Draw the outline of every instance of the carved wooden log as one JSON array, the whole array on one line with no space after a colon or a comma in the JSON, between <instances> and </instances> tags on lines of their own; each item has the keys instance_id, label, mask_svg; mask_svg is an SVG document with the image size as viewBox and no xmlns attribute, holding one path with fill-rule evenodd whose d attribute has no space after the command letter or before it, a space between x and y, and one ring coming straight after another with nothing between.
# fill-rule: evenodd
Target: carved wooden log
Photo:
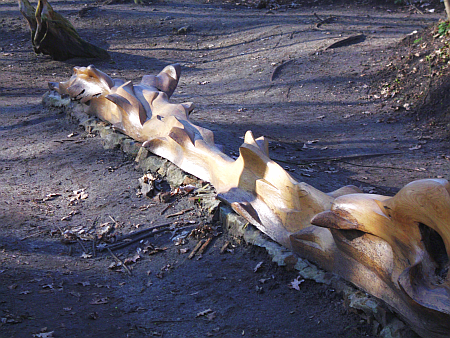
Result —
<instances>
[{"instance_id":1,"label":"carved wooden log","mask_svg":"<svg viewBox=\"0 0 450 338\"><path fill-rule=\"evenodd\" d=\"M32 42L33 48L36 54L50 55L52 59L61 61L76 57L108 59L109 55L105 50L89 43L82 39L70 22L61 15L53 10L47 0L38 0L36 11L28 0L18 0L20 11L28 22L31 30Z\"/></svg>"},{"instance_id":2,"label":"carved wooden log","mask_svg":"<svg viewBox=\"0 0 450 338\"><path fill-rule=\"evenodd\" d=\"M332 233L341 255L349 256L355 261L354 265L335 265L333 270L342 275L362 275L359 271L361 265L370 270L371 278L352 278L353 282L394 307L414 325L417 331L425 337L442 337L450 335L450 279L448 275L450 246L450 184L445 179L427 179L413 182L405 186L392 198L384 196L364 194L342 196L335 200L331 209L313 217L312 224L332 229Z\"/></svg>"},{"instance_id":3,"label":"carved wooden log","mask_svg":"<svg viewBox=\"0 0 450 338\"><path fill-rule=\"evenodd\" d=\"M219 198L277 242L328 270L333 271L389 304L424 337L448 337L450 330L449 282L447 277L450 234L450 187L446 180L428 180L413 182L402 189L395 197L361 194L357 188L349 186L327 194L303 182L298 182L269 157L267 141L262 137L255 139L250 131L246 133L238 159L234 160L215 147L213 132L191 123L188 116L193 103L172 104L169 100L179 80L180 65L167 66L158 76L145 76L138 85L113 79L93 67L75 67L74 74L69 81L62 83L49 83L50 88L84 104L85 111L111 123L113 127L139 141L152 152L170 160L184 170L212 183L218 192Z\"/></svg>"}]
</instances>

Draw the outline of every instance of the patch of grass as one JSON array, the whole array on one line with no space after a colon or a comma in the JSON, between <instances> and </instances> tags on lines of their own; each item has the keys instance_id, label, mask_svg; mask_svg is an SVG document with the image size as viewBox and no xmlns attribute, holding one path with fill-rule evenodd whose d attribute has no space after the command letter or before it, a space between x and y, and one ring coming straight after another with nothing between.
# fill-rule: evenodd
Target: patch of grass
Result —
<instances>
[{"instance_id":1,"label":"patch of grass","mask_svg":"<svg viewBox=\"0 0 450 338\"><path fill-rule=\"evenodd\" d=\"M443 21L438 24L438 32L437 32L439 36L443 36L447 34L450 28L450 22L448 21Z\"/></svg>"}]
</instances>

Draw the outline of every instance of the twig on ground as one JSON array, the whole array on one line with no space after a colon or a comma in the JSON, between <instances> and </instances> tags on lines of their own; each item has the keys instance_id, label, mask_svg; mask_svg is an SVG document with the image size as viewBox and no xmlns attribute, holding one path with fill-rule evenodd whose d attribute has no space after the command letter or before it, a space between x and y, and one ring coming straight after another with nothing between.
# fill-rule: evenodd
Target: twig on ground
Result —
<instances>
[{"instance_id":1,"label":"twig on ground","mask_svg":"<svg viewBox=\"0 0 450 338\"><path fill-rule=\"evenodd\" d=\"M163 215L169 208L174 206L178 201L179 200L176 200L172 202L163 209L160 213L160 215Z\"/></svg>"},{"instance_id":2,"label":"twig on ground","mask_svg":"<svg viewBox=\"0 0 450 338\"><path fill-rule=\"evenodd\" d=\"M282 68L283 68L287 65L293 62L294 60L292 59L285 62L284 62L276 67L273 72L271 77L271 81L273 81L278 77L281 72Z\"/></svg>"},{"instance_id":3,"label":"twig on ground","mask_svg":"<svg viewBox=\"0 0 450 338\"><path fill-rule=\"evenodd\" d=\"M209 183L204 186L195 190L194 191L195 194L205 193L204 192L208 193L210 188L211 188L211 187Z\"/></svg>"},{"instance_id":4,"label":"twig on ground","mask_svg":"<svg viewBox=\"0 0 450 338\"><path fill-rule=\"evenodd\" d=\"M114 222L117 227L119 224L113 217L109 215L109 218Z\"/></svg>"},{"instance_id":5,"label":"twig on ground","mask_svg":"<svg viewBox=\"0 0 450 338\"><path fill-rule=\"evenodd\" d=\"M46 230L42 230L32 234L30 234L26 236L21 238L20 241L22 241L29 238L37 236L49 230L50 229L44 229Z\"/></svg>"},{"instance_id":6,"label":"twig on ground","mask_svg":"<svg viewBox=\"0 0 450 338\"><path fill-rule=\"evenodd\" d=\"M123 248L130 245L157 234L165 232L170 230L170 228L166 229L162 229L148 233L145 233L133 239L126 242L112 244L103 248L99 248L99 251L103 251L105 249L111 250L115 250ZM193 226L185 226L187 227L182 227L178 229L182 230L180 229L186 229Z\"/></svg>"},{"instance_id":7,"label":"twig on ground","mask_svg":"<svg viewBox=\"0 0 450 338\"><path fill-rule=\"evenodd\" d=\"M411 3L410 6L422 15L424 15L424 12L418 8L415 4Z\"/></svg>"},{"instance_id":8,"label":"twig on ground","mask_svg":"<svg viewBox=\"0 0 450 338\"><path fill-rule=\"evenodd\" d=\"M313 13L314 15L319 21L320 22L316 23L316 28L318 28L319 30L319 28L322 24L326 24L331 22L336 17L332 16L331 16L325 19L320 18L316 13Z\"/></svg>"},{"instance_id":9,"label":"twig on ground","mask_svg":"<svg viewBox=\"0 0 450 338\"><path fill-rule=\"evenodd\" d=\"M108 250L111 255L116 261L116 262L121 264L125 269L130 276L132 275L132 272L131 271L118 256L117 256L107 247Z\"/></svg>"},{"instance_id":10,"label":"twig on ground","mask_svg":"<svg viewBox=\"0 0 450 338\"><path fill-rule=\"evenodd\" d=\"M411 172L419 171L417 169L401 168L400 167L384 166L366 165L353 163L341 160L337 160L335 161L340 162L346 164L355 166L372 168L381 169L386 169L401 170Z\"/></svg>"},{"instance_id":11,"label":"twig on ground","mask_svg":"<svg viewBox=\"0 0 450 338\"><path fill-rule=\"evenodd\" d=\"M226 251L231 242L230 241L226 241L224 245L222 247L220 251L220 254L224 254Z\"/></svg>"},{"instance_id":12,"label":"twig on ground","mask_svg":"<svg viewBox=\"0 0 450 338\"><path fill-rule=\"evenodd\" d=\"M78 242L82 249L85 254L89 254L87 250L80 239L78 238L77 237L77 242Z\"/></svg>"},{"instance_id":13,"label":"twig on ground","mask_svg":"<svg viewBox=\"0 0 450 338\"><path fill-rule=\"evenodd\" d=\"M173 320L169 319L154 319L156 320L152 320L149 322L157 324L158 323L172 323L181 322L192 321L189 319L177 319Z\"/></svg>"},{"instance_id":14,"label":"twig on ground","mask_svg":"<svg viewBox=\"0 0 450 338\"><path fill-rule=\"evenodd\" d=\"M195 209L193 208L187 208L189 209L185 209L180 211L173 214L167 215L166 218L176 217L177 216L182 215L187 212L189 212Z\"/></svg>"},{"instance_id":15,"label":"twig on ground","mask_svg":"<svg viewBox=\"0 0 450 338\"><path fill-rule=\"evenodd\" d=\"M190 254L189 253L188 259L192 259L205 242L205 240L203 239L201 239L194 248Z\"/></svg>"},{"instance_id":16,"label":"twig on ground","mask_svg":"<svg viewBox=\"0 0 450 338\"><path fill-rule=\"evenodd\" d=\"M92 254L95 259L96 255L96 238L94 235L94 238L92 242Z\"/></svg>"},{"instance_id":17,"label":"twig on ground","mask_svg":"<svg viewBox=\"0 0 450 338\"><path fill-rule=\"evenodd\" d=\"M356 154L346 155L331 157L322 157L312 158L295 162L293 161L288 161L280 159L274 158L271 160L278 162L289 164L298 165L303 165L317 162L336 161L341 161L347 159L351 159L373 157L383 156L390 155L399 155L403 153L397 152L387 152L385 153L362 154Z\"/></svg>"},{"instance_id":18,"label":"twig on ground","mask_svg":"<svg viewBox=\"0 0 450 338\"><path fill-rule=\"evenodd\" d=\"M200 248L198 251L198 259L201 259L202 255L210 243L212 241L213 237L209 237Z\"/></svg>"},{"instance_id":19,"label":"twig on ground","mask_svg":"<svg viewBox=\"0 0 450 338\"><path fill-rule=\"evenodd\" d=\"M152 227L132 232L126 235L124 235L116 239L117 242L129 238L146 233L151 232L152 232L157 229L159 229L173 225L172 224L172 222L168 222L162 224L156 225Z\"/></svg>"}]
</instances>

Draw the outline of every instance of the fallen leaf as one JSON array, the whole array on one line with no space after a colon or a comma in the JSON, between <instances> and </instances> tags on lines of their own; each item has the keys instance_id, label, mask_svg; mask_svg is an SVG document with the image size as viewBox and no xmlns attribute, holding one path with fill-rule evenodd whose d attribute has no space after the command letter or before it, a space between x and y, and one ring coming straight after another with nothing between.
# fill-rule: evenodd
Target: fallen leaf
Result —
<instances>
[{"instance_id":1,"label":"fallen leaf","mask_svg":"<svg viewBox=\"0 0 450 338\"><path fill-rule=\"evenodd\" d=\"M196 318L203 316L205 316L209 314L214 313L212 309L208 308L210 309L207 309L198 313L197 312Z\"/></svg>"},{"instance_id":2,"label":"fallen leaf","mask_svg":"<svg viewBox=\"0 0 450 338\"><path fill-rule=\"evenodd\" d=\"M261 267L263 263L263 261L259 262L255 267L254 270L255 274Z\"/></svg>"},{"instance_id":3,"label":"fallen leaf","mask_svg":"<svg viewBox=\"0 0 450 338\"><path fill-rule=\"evenodd\" d=\"M88 259L88 258L92 258L92 255L91 254L83 253L81 256L81 258Z\"/></svg>"},{"instance_id":4,"label":"fallen leaf","mask_svg":"<svg viewBox=\"0 0 450 338\"><path fill-rule=\"evenodd\" d=\"M215 312L210 312L212 313L209 313L205 316L207 320L211 321L212 320L216 317L216 316Z\"/></svg>"},{"instance_id":5,"label":"fallen leaf","mask_svg":"<svg viewBox=\"0 0 450 338\"><path fill-rule=\"evenodd\" d=\"M51 194L47 194L43 199L43 201L49 201L53 200L57 197L61 196L62 195L58 193L49 193Z\"/></svg>"},{"instance_id":6,"label":"fallen leaf","mask_svg":"<svg viewBox=\"0 0 450 338\"><path fill-rule=\"evenodd\" d=\"M300 283L301 285L304 281L304 279L300 279L300 276L297 277L297 278L292 281L289 285L289 287L294 289L296 290L300 290Z\"/></svg>"},{"instance_id":7,"label":"fallen leaf","mask_svg":"<svg viewBox=\"0 0 450 338\"><path fill-rule=\"evenodd\" d=\"M69 292L69 294L75 297L79 298L81 297L81 293L73 291Z\"/></svg>"},{"instance_id":8,"label":"fallen leaf","mask_svg":"<svg viewBox=\"0 0 450 338\"><path fill-rule=\"evenodd\" d=\"M189 250L189 248L181 248L178 250L179 254L184 254L188 252Z\"/></svg>"},{"instance_id":9,"label":"fallen leaf","mask_svg":"<svg viewBox=\"0 0 450 338\"><path fill-rule=\"evenodd\" d=\"M78 282L77 284L84 286L90 286L91 285L89 281L85 281L83 282Z\"/></svg>"},{"instance_id":10,"label":"fallen leaf","mask_svg":"<svg viewBox=\"0 0 450 338\"><path fill-rule=\"evenodd\" d=\"M137 252L134 256L126 258L124 261L125 266L126 265L129 265L133 263L135 263L141 258L139 254Z\"/></svg>"},{"instance_id":11,"label":"fallen leaf","mask_svg":"<svg viewBox=\"0 0 450 338\"><path fill-rule=\"evenodd\" d=\"M37 334L33 334L34 337L41 338L49 338L54 337L53 335L54 331L49 331L51 332L45 332Z\"/></svg>"},{"instance_id":12,"label":"fallen leaf","mask_svg":"<svg viewBox=\"0 0 450 338\"><path fill-rule=\"evenodd\" d=\"M83 188L84 189L74 190L73 193L68 196L69 198L69 205L71 205L76 204L78 200L83 200L88 198L88 193L84 191L86 190Z\"/></svg>"},{"instance_id":13,"label":"fallen leaf","mask_svg":"<svg viewBox=\"0 0 450 338\"><path fill-rule=\"evenodd\" d=\"M109 302L107 297L102 297L104 298L94 298L89 304L93 305L97 305L106 304Z\"/></svg>"}]
</instances>

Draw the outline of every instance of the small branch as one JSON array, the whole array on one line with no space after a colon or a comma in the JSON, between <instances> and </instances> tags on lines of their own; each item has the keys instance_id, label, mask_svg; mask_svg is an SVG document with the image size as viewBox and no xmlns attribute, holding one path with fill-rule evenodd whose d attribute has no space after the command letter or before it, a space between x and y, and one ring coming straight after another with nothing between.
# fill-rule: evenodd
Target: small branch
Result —
<instances>
[{"instance_id":1,"label":"small branch","mask_svg":"<svg viewBox=\"0 0 450 338\"><path fill-rule=\"evenodd\" d=\"M346 164L355 166L372 168L383 169L404 170L403 171L413 172L418 171L413 169L395 167L387 166L383 166L365 165L348 162L341 160L335 160L337 161Z\"/></svg>"},{"instance_id":2,"label":"small branch","mask_svg":"<svg viewBox=\"0 0 450 338\"><path fill-rule=\"evenodd\" d=\"M418 8L415 4L411 3L411 4L410 6L422 15L424 15L424 12Z\"/></svg>"},{"instance_id":3,"label":"small branch","mask_svg":"<svg viewBox=\"0 0 450 338\"><path fill-rule=\"evenodd\" d=\"M82 249L85 254L88 254L88 251L87 250L80 239L78 238L77 237L77 242L78 242Z\"/></svg>"},{"instance_id":4,"label":"small branch","mask_svg":"<svg viewBox=\"0 0 450 338\"><path fill-rule=\"evenodd\" d=\"M212 241L213 237L209 237L205 242L200 248L198 251L198 255L199 255L198 259L201 259L202 255L210 243Z\"/></svg>"},{"instance_id":5,"label":"small branch","mask_svg":"<svg viewBox=\"0 0 450 338\"><path fill-rule=\"evenodd\" d=\"M117 241L122 241L125 239L129 238L146 233L151 232L157 229L159 229L173 225L172 224L172 222L167 222L169 223L165 223L148 228L135 231L126 235L120 236L122 237L117 238Z\"/></svg>"},{"instance_id":6,"label":"small branch","mask_svg":"<svg viewBox=\"0 0 450 338\"><path fill-rule=\"evenodd\" d=\"M20 241L22 241L29 238L37 236L50 230L48 229L44 229L46 230L42 230L32 234L26 236L21 238Z\"/></svg>"},{"instance_id":7,"label":"small branch","mask_svg":"<svg viewBox=\"0 0 450 338\"><path fill-rule=\"evenodd\" d=\"M224 254L225 253L227 249L230 244L230 241L226 241L224 245L222 247L220 251L220 254Z\"/></svg>"},{"instance_id":8,"label":"small branch","mask_svg":"<svg viewBox=\"0 0 450 338\"><path fill-rule=\"evenodd\" d=\"M283 68L288 64L292 63L295 60L291 59L277 66L274 70L271 76L271 81L273 81L278 77L281 72L282 68Z\"/></svg>"},{"instance_id":9,"label":"small branch","mask_svg":"<svg viewBox=\"0 0 450 338\"><path fill-rule=\"evenodd\" d=\"M96 255L96 238L94 235L94 240L92 242L92 254L95 259Z\"/></svg>"},{"instance_id":10,"label":"small branch","mask_svg":"<svg viewBox=\"0 0 450 338\"><path fill-rule=\"evenodd\" d=\"M203 239L201 239L194 248L190 254L189 253L188 259L192 259L205 242L205 240Z\"/></svg>"},{"instance_id":11,"label":"small branch","mask_svg":"<svg viewBox=\"0 0 450 338\"><path fill-rule=\"evenodd\" d=\"M341 161L347 159L366 158L370 157L374 157L390 155L399 155L403 153L397 152L387 152L385 153L363 154L346 155L333 157L322 157L312 158L299 162L287 161L275 158L271 159L275 161L288 164L299 165L303 165L317 162L336 161Z\"/></svg>"},{"instance_id":12,"label":"small branch","mask_svg":"<svg viewBox=\"0 0 450 338\"><path fill-rule=\"evenodd\" d=\"M177 216L182 215L195 209L193 208L187 208L189 209L185 209L170 215L167 215L166 218L176 217Z\"/></svg>"},{"instance_id":13,"label":"small branch","mask_svg":"<svg viewBox=\"0 0 450 338\"><path fill-rule=\"evenodd\" d=\"M117 227L119 224L113 217L109 215L109 218L114 222Z\"/></svg>"},{"instance_id":14,"label":"small branch","mask_svg":"<svg viewBox=\"0 0 450 338\"><path fill-rule=\"evenodd\" d=\"M179 200L176 200L172 202L163 209L160 213L160 215L163 215L169 208L174 206L178 201Z\"/></svg>"},{"instance_id":15,"label":"small branch","mask_svg":"<svg viewBox=\"0 0 450 338\"><path fill-rule=\"evenodd\" d=\"M99 251L103 251L105 249L111 250L115 250L123 248L130 245L157 234L165 232L171 230L169 229L162 229L148 233L145 233L133 239L126 242L112 244L103 248L99 248ZM191 227L193 226L187 226L185 227L177 228L181 230L186 229Z\"/></svg>"},{"instance_id":16,"label":"small branch","mask_svg":"<svg viewBox=\"0 0 450 338\"><path fill-rule=\"evenodd\" d=\"M116 260L116 262L121 264L125 269L130 276L132 275L132 272L131 271L118 256L117 256L108 248L107 248L112 257Z\"/></svg>"},{"instance_id":17,"label":"small branch","mask_svg":"<svg viewBox=\"0 0 450 338\"><path fill-rule=\"evenodd\" d=\"M331 16L325 19L321 19L316 13L313 13L314 15L319 21L316 25L316 28L318 28L323 24L331 23L332 19L333 21L335 17L333 16Z\"/></svg>"},{"instance_id":18,"label":"small branch","mask_svg":"<svg viewBox=\"0 0 450 338\"><path fill-rule=\"evenodd\" d=\"M152 320L149 322L157 324L158 323L170 323L183 322L192 321L189 319L177 319L173 320L167 319L154 319L156 320Z\"/></svg>"}]
</instances>

